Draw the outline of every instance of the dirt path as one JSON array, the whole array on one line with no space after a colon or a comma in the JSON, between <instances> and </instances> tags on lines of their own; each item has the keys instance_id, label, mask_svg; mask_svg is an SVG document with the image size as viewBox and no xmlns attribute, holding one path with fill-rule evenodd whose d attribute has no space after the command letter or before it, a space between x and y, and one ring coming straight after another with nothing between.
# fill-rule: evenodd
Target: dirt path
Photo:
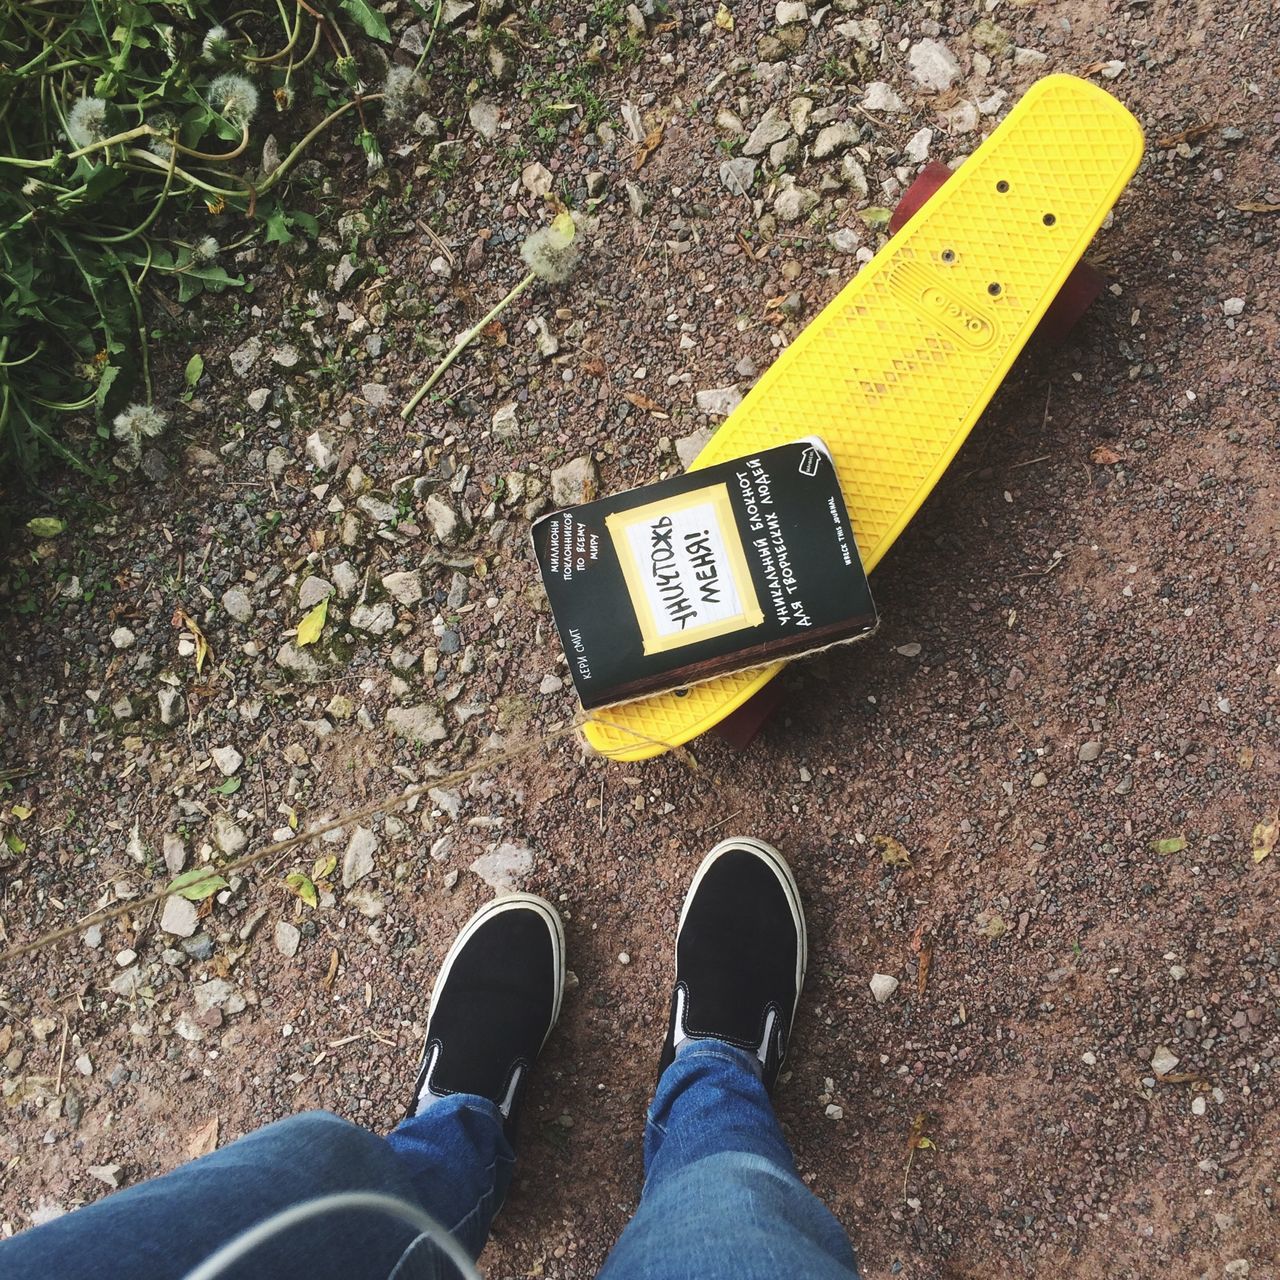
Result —
<instances>
[{"instance_id":1,"label":"dirt path","mask_svg":"<svg viewBox=\"0 0 1280 1280\"><path fill-rule=\"evenodd\" d=\"M673 926L688 878L708 844L734 829L769 837L791 858L806 897L814 962L779 1107L805 1177L851 1229L867 1276L1276 1277L1280 958L1275 857L1253 864L1250 832L1280 805L1280 557L1275 16L1247 4L1008 3L981 17L956 5L842 4L779 28L772 6L737 5L731 33L711 22L714 5L649 19L642 38L611 5L526 17L514 87L479 79L501 122L490 140L469 123L459 75L488 64L459 28L436 111L459 157L414 134L378 184L350 172L348 218L316 255L265 268L250 311L200 339L213 380L130 492L41 553L15 544L0 595L10 660L0 693L4 762L34 768L3 800L9 844L0 914L12 942L153 887L173 868L324 819L564 722L575 708L527 550L527 519L551 499L552 472L579 457L612 489L678 466L673 443L712 426L695 393L753 379L879 243L858 210L892 203L903 148L925 127L929 158L962 157L1037 75L1103 65L1148 132L1149 155L1095 248L1116 285L1063 349L1028 351L933 497L873 578L884 626L873 640L789 672L785 713L746 756L699 742L695 759L608 766L565 740L357 834L245 874L178 938L149 910L0 972L0 1218L8 1230L175 1165L214 1116L221 1142L299 1108L326 1106L376 1129L394 1122L411 1081L429 984L455 929L491 891L471 864L492 853L564 908L575 985L530 1102L517 1185L485 1260L492 1276L590 1276L634 1208L641 1176L639 1136L667 1007ZM403 431L396 411L444 344L518 279L517 244L541 218L534 161L578 209L602 191L588 262L564 288L529 292ZM738 195L719 176L772 106L787 129ZM911 49L941 41L960 72L951 89L927 92L911 75ZM323 643L279 657L288 630L332 588ZM180 605L206 632L215 655L199 677L170 617ZM282 876L333 856L314 911L291 895ZM845 121L864 131L845 157L811 158L818 130ZM608 36L606 71L583 79L580 25ZM637 169L624 102L661 141ZM902 112L856 110L873 80L902 98ZM817 200L789 223L776 171ZM905 1170L907 1137L918 1112L933 1143ZM901 842L911 866L886 866L874 837ZM902 979L883 1006L867 988L877 971ZM795 115L821 113L789 155ZM1162 1050L1179 1061L1166 1081L1150 1065Z\"/></svg>"}]
</instances>

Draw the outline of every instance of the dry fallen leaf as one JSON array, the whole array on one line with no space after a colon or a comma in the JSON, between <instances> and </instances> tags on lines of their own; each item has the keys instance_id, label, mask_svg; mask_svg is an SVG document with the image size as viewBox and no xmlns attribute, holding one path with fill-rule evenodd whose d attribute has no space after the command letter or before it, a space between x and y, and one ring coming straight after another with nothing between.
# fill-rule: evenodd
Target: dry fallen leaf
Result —
<instances>
[{"instance_id":1,"label":"dry fallen leaf","mask_svg":"<svg viewBox=\"0 0 1280 1280\"><path fill-rule=\"evenodd\" d=\"M734 31L734 18L727 6L722 3L719 7L714 18L715 25L719 28L726 31Z\"/></svg>"},{"instance_id":2,"label":"dry fallen leaf","mask_svg":"<svg viewBox=\"0 0 1280 1280\"><path fill-rule=\"evenodd\" d=\"M901 843L894 838L882 835L872 835L872 842L880 850L883 864L890 867L911 866L912 862L910 853Z\"/></svg>"},{"instance_id":3,"label":"dry fallen leaf","mask_svg":"<svg viewBox=\"0 0 1280 1280\"><path fill-rule=\"evenodd\" d=\"M1248 770L1252 768L1255 760L1255 748L1246 745L1239 748L1237 755L1237 761L1241 768Z\"/></svg>"},{"instance_id":4,"label":"dry fallen leaf","mask_svg":"<svg viewBox=\"0 0 1280 1280\"><path fill-rule=\"evenodd\" d=\"M1000 914L995 912L982 912L976 917L975 928L980 935L994 941L1002 937L1008 930L1008 924Z\"/></svg>"},{"instance_id":5,"label":"dry fallen leaf","mask_svg":"<svg viewBox=\"0 0 1280 1280\"><path fill-rule=\"evenodd\" d=\"M325 597L307 613L297 627L296 642L298 647L315 643L322 633L327 617L328 597Z\"/></svg>"},{"instance_id":6,"label":"dry fallen leaf","mask_svg":"<svg viewBox=\"0 0 1280 1280\"><path fill-rule=\"evenodd\" d=\"M1187 847L1187 841L1183 836L1151 840L1150 846L1153 852L1166 855L1181 852Z\"/></svg>"},{"instance_id":7,"label":"dry fallen leaf","mask_svg":"<svg viewBox=\"0 0 1280 1280\"><path fill-rule=\"evenodd\" d=\"M285 882L289 889L308 906L314 909L318 906L318 896L316 888L310 877L301 872L292 872L285 876Z\"/></svg>"},{"instance_id":8,"label":"dry fallen leaf","mask_svg":"<svg viewBox=\"0 0 1280 1280\"><path fill-rule=\"evenodd\" d=\"M198 1126L188 1135L184 1148L187 1159L194 1159L210 1153L216 1149L218 1141L219 1119L215 1115Z\"/></svg>"},{"instance_id":9,"label":"dry fallen leaf","mask_svg":"<svg viewBox=\"0 0 1280 1280\"><path fill-rule=\"evenodd\" d=\"M1155 145L1161 148L1171 148L1183 143L1192 143L1206 136L1219 126L1214 122L1210 122L1190 127L1180 132L1162 137L1157 139Z\"/></svg>"},{"instance_id":10,"label":"dry fallen leaf","mask_svg":"<svg viewBox=\"0 0 1280 1280\"><path fill-rule=\"evenodd\" d=\"M1243 202L1233 206L1239 211L1257 213L1275 213L1280 212L1280 203L1258 202Z\"/></svg>"},{"instance_id":11,"label":"dry fallen leaf","mask_svg":"<svg viewBox=\"0 0 1280 1280\"><path fill-rule=\"evenodd\" d=\"M184 609L177 607L171 620L172 625L182 627L191 633L195 642L195 659L197 671L197 676L201 674L204 661L212 655L211 647L201 629Z\"/></svg>"},{"instance_id":12,"label":"dry fallen leaf","mask_svg":"<svg viewBox=\"0 0 1280 1280\"><path fill-rule=\"evenodd\" d=\"M665 419L669 417L667 411L658 403L642 393L627 391L623 391L622 396L629 402L636 407L651 413L660 418Z\"/></svg>"},{"instance_id":13,"label":"dry fallen leaf","mask_svg":"<svg viewBox=\"0 0 1280 1280\"><path fill-rule=\"evenodd\" d=\"M923 997L927 985L933 954L934 947L931 940L921 945L918 956L917 983L917 995Z\"/></svg>"},{"instance_id":14,"label":"dry fallen leaf","mask_svg":"<svg viewBox=\"0 0 1280 1280\"><path fill-rule=\"evenodd\" d=\"M664 134L664 126L659 125L650 132L639 145L632 161L633 170L639 170L645 163L654 150L661 144Z\"/></svg>"},{"instance_id":15,"label":"dry fallen leaf","mask_svg":"<svg viewBox=\"0 0 1280 1280\"><path fill-rule=\"evenodd\" d=\"M924 1135L924 1129L927 1122L927 1115L923 1111L915 1115L908 1135L907 1146L908 1152L912 1152L918 1149L931 1149L935 1146L930 1139Z\"/></svg>"},{"instance_id":16,"label":"dry fallen leaf","mask_svg":"<svg viewBox=\"0 0 1280 1280\"><path fill-rule=\"evenodd\" d=\"M326 975L322 982L323 988L327 991L332 989L339 967L339 952L335 948L331 953Z\"/></svg>"},{"instance_id":17,"label":"dry fallen leaf","mask_svg":"<svg viewBox=\"0 0 1280 1280\"><path fill-rule=\"evenodd\" d=\"M1092 450L1090 456L1094 464L1109 465L1117 463L1121 460L1121 456L1116 450L1104 445L1099 445Z\"/></svg>"},{"instance_id":18,"label":"dry fallen leaf","mask_svg":"<svg viewBox=\"0 0 1280 1280\"><path fill-rule=\"evenodd\" d=\"M1255 824L1252 835L1252 858L1255 863L1259 863L1269 856L1275 849L1280 832L1280 814L1273 814L1269 819Z\"/></svg>"}]
</instances>

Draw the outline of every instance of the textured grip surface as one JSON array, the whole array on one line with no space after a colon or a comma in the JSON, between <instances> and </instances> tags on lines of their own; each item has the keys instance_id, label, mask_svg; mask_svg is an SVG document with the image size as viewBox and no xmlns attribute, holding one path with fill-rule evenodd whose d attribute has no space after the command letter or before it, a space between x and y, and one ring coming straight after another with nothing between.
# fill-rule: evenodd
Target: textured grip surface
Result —
<instances>
[{"instance_id":1,"label":"textured grip surface","mask_svg":"<svg viewBox=\"0 0 1280 1280\"><path fill-rule=\"evenodd\" d=\"M1075 77L1059 75L1040 80L944 186L808 326L765 374L698 456L695 469L815 434L825 439L835 461L865 568L872 570L930 493L1136 168L1144 148L1140 128L1128 111L1105 91ZM585 726L586 739L602 754L629 761L657 755L710 729L777 674L780 664L598 711Z\"/></svg>"}]
</instances>

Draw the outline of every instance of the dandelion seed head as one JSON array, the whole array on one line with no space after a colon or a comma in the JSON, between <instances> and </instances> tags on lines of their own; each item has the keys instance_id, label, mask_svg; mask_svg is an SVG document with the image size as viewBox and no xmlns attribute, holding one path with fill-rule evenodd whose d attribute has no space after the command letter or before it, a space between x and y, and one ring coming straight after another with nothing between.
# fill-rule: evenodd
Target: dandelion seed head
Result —
<instances>
[{"instance_id":1,"label":"dandelion seed head","mask_svg":"<svg viewBox=\"0 0 1280 1280\"><path fill-rule=\"evenodd\" d=\"M525 240L520 249L521 256L531 271L541 279L551 283L563 283L568 279L580 261L581 253L573 237L553 226L546 226L534 230Z\"/></svg>"},{"instance_id":2,"label":"dandelion seed head","mask_svg":"<svg viewBox=\"0 0 1280 1280\"><path fill-rule=\"evenodd\" d=\"M114 437L124 443L136 456L144 439L158 437L167 427L167 416L152 406L134 403L115 416L112 429Z\"/></svg>"},{"instance_id":3,"label":"dandelion seed head","mask_svg":"<svg viewBox=\"0 0 1280 1280\"><path fill-rule=\"evenodd\" d=\"M147 119L148 125L157 132L148 139L147 147L154 155L167 162L173 157L174 149L171 140L178 130L177 118L169 112L158 112Z\"/></svg>"},{"instance_id":4,"label":"dandelion seed head","mask_svg":"<svg viewBox=\"0 0 1280 1280\"><path fill-rule=\"evenodd\" d=\"M206 235L199 240L193 248L192 253L193 258L197 263L207 264L215 261L221 248L217 239L211 235Z\"/></svg>"},{"instance_id":5,"label":"dandelion seed head","mask_svg":"<svg viewBox=\"0 0 1280 1280\"><path fill-rule=\"evenodd\" d=\"M220 25L215 25L206 33L202 45L202 58L207 62L216 63L225 61L231 53L230 39L226 28Z\"/></svg>"},{"instance_id":6,"label":"dandelion seed head","mask_svg":"<svg viewBox=\"0 0 1280 1280\"><path fill-rule=\"evenodd\" d=\"M110 135L107 126L107 103L103 98L86 96L79 99L72 108L67 121L67 131L69 139L75 147L84 147L104 141Z\"/></svg>"},{"instance_id":7,"label":"dandelion seed head","mask_svg":"<svg viewBox=\"0 0 1280 1280\"><path fill-rule=\"evenodd\" d=\"M412 108L426 95L426 81L410 67L401 65L393 65L388 71L383 87L385 114L392 119L406 118Z\"/></svg>"},{"instance_id":8,"label":"dandelion seed head","mask_svg":"<svg viewBox=\"0 0 1280 1280\"><path fill-rule=\"evenodd\" d=\"M251 81L244 76L236 73L226 73L214 79L209 90L209 100L214 109L234 126L245 127L257 112L259 98L258 91Z\"/></svg>"}]
</instances>

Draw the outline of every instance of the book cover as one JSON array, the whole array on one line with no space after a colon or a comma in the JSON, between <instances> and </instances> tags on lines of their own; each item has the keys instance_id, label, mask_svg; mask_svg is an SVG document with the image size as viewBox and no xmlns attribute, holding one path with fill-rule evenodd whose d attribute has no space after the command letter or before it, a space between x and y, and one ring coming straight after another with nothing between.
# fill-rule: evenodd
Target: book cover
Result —
<instances>
[{"instance_id":1,"label":"book cover","mask_svg":"<svg viewBox=\"0 0 1280 1280\"><path fill-rule=\"evenodd\" d=\"M582 707L592 709L664 691L855 639L875 629L876 614L834 467L823 443L813 437L546 515L532 525L533 546Z\"/></svg>"}]
</instances>

